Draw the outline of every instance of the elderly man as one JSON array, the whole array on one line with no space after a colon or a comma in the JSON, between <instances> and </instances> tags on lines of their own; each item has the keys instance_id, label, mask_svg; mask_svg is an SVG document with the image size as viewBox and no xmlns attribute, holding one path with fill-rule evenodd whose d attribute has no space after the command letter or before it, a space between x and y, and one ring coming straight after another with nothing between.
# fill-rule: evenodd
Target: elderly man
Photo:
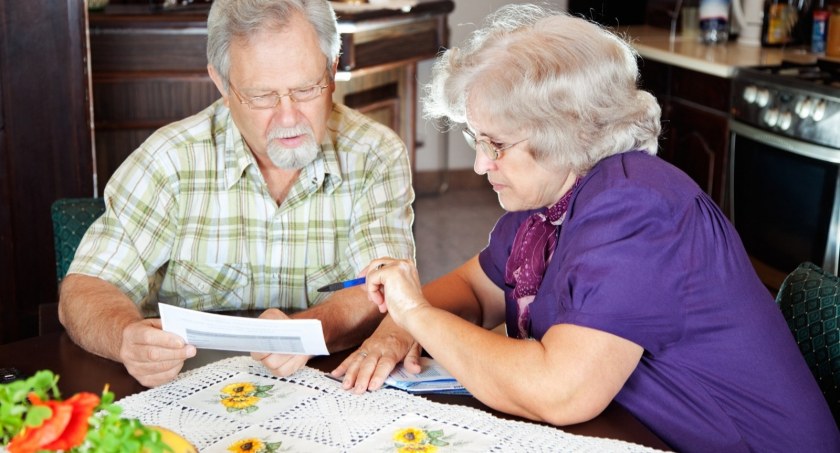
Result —
<instances>
[{"instance_id":1,"label":"elderly man","mask_svg":"<svg viewBox=\"0 0 840 453\"><path fill-rule=\"evenodd\" d=\"M215 0L208 19L208 71L223 98L197 114L159 129L124 162L105 188L106 213L87 231L60 291L59 315L70 336L86 350L122 363L140 383L152 387L172 380L196 350L177 336L161 330L156 308L159 302L208 311L267 309L260 317L282 319L292 310L294 317L321 319L329 349L349 348L370 334L381 318L359 287L342 290L326 298L315 290L325 284L354 277L376 256L414 258L414 246L410 228L413 220L409 162L405 147L392 131L331 99L340 44L334 13L326 0ZM304 365L308 357L254 353L276 375L289 375Z\"/></svg>"}]
</instances>

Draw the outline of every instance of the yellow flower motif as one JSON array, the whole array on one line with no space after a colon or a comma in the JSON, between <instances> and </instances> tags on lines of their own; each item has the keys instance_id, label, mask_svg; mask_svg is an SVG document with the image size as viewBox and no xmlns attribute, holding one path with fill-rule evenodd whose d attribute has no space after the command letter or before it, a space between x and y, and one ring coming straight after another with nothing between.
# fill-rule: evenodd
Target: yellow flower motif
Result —
<instances>
[{"instance_id":1,"label":"yellow flower motif","mask_svg":"<svg viewBox=\"0 0 840 453\"><path fill-rule=\"evenodd\" d=\"M394 434L393 439L396 442L409 445L418 444L422 443L426 438L426 434L424 430L410 427L405 429L399 430Z\"/></svg>"},{"instance_id":2,"label":"yellow flower motif","mask_svg":"<svg viewBox=\"0 0 840 453\"><path fill-rule=\"evenodd\" d=\"M254 453L262 451L264 446L263 442L260 439L254 438L241 439L243 440L238 441L227 448L227 450L235 453L250 452L254 452Z\"/></svg>"},{"instance_id":3,"label":"yellow flower motif","mask_svg":"<svg viewBox=\"0 0 840 453\"><path fill-rule=\"evenodd\" d=\"M233 396L221 399L221 402L225 407L237 409L243 409L255 405L259 402L260 398L252 396Z\"/></svg>"},{"instance_id":4,"label":"yellow flower motif","mask_svg":"<svg viewBox=\"0 0 840 453\"><path fill-rule=\"evenodd\" d=\"M398 448L397 453L437 453L437 447L430 444L424 445L408 445Z\"/></svg>"},{"instance_id":5,"label":"yellow flower motif","mask_svg":"<svg viewBox=\"0 0 840 453\"><path fill-rule=\"evenodd\" d=\"M243 396L251 394L255 392L256 388L253 384L246 382L242 383L233 383L226 386L220 392L230 395L237 396Z\"/></svg>"}]
</instances>

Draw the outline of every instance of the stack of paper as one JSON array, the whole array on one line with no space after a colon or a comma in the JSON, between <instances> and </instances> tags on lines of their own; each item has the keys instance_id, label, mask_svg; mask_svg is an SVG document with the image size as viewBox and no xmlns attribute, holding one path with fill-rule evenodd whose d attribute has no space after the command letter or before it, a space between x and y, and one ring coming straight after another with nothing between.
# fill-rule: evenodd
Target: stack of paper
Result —
<instances>
[{"instance_id":1,"label":"stack of paper","mask_svg":"<svg viewBox=\"0 0 840 453\"><path fill-rule=\"evenodd\" d=\"M421 357L420 362L422 368L420 374L414 374L407 371L405 367L401 365L395 369L386 380L385 384L395 388L401 389L415 394L432 393L470 395L470 392L463 387L455 378L440 365L431 358Z\"/></svg>"}]
</instances>

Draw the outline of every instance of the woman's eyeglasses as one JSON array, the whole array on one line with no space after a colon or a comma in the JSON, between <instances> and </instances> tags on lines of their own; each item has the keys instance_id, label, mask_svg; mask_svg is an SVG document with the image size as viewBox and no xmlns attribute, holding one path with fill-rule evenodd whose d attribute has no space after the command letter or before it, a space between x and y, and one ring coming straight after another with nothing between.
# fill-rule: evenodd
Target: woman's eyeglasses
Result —
<instances>
[{"instance_id":1,"label":"woman's eyeglasses","mask_svg":"<svg viewBox=\"0 0 840 453\"><path fill-rule=\"evenodd\" d=\"M528 139L524 139L511 144L501 144L492 142L488 140L477 139L472 131L465 127L462 131L464 137L469 146L474 150L483 152L486 157L493 161L498 160L501 156L502 152Z\"/></svg>"}]
</instances>

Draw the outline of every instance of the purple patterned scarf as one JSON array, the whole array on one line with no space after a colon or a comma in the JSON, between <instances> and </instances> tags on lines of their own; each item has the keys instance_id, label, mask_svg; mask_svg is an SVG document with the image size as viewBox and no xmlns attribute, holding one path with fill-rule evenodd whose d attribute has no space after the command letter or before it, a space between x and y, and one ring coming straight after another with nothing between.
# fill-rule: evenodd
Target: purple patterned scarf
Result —
<instances>
[{"instance_id":1,"label":"purple patterned scarf","mask_svg":"<svg viewBox=\"0 0 840 453\"><path fill-rule=\"evenodd\" d=\"M505 282L514 287L512 297L516 303L516 319L507 319L507 334L519 338L528 338L530 315L528 306L533 301L541 283L548 264L552 257L558 240L557 232L565 217L571 197L580 180L579 178L570 190L555 204L542 211L533 214L521 224L515 236L511 252L506 264Z\"/></svg>"}]
</instances>

